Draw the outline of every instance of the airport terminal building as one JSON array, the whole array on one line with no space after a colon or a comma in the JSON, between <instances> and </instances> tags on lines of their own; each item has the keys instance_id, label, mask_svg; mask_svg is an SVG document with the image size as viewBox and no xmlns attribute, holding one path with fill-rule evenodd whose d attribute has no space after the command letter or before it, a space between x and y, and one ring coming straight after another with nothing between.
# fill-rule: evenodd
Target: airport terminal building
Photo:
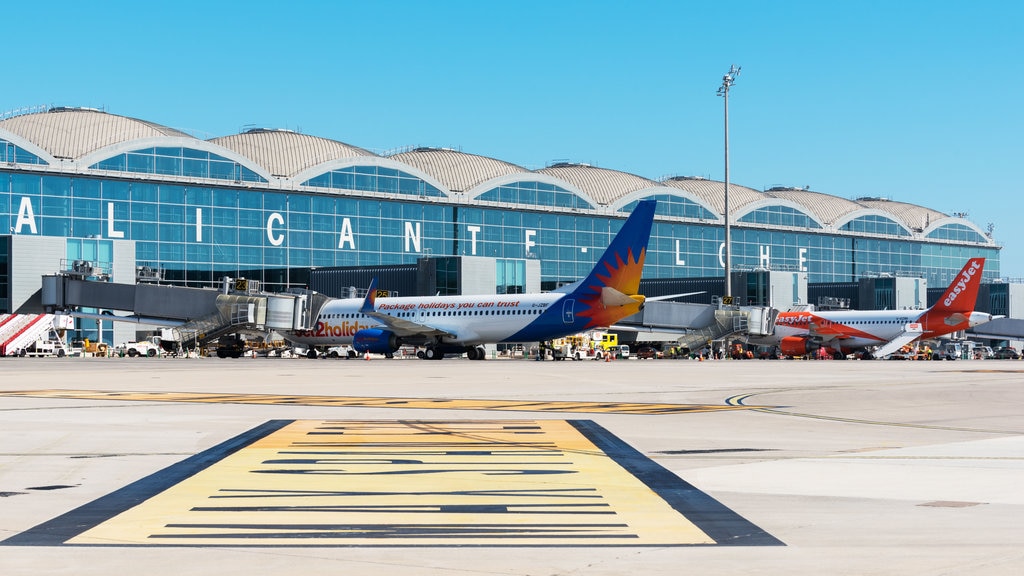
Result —
<instances>
[{"instance_id":1,"label":"airport terminal building","mask_svg":"<svg viewBox=\"0 0 1024 576\"><path fill-rule=\"evenodd\" d=\"M286 130L256 129L207 140L149 121L81 108L42 108L0 118L0 313L33 312L41 277L85 261L103 279L128 284L148 274L167 284L210 287L226 276L259 280L269 292L309 285L311 270L335 267L378 267L413 264L424 258L484 257L493 262L495 293L548 289L584 277L638 200L656 197L658 206L644 273L646 279L719 278L724 272L724 183L701 178L677 177L658 180L592 165L557 163L537 170L453 149L417 148L382 155L347 143ZM850 200L806 189L774 188L763 191L731 184L729 198L733 269L797 271L811 283L852 282L865 276L888 274L924 278L930 287L946 286L969 257L986 256L985 278L1000 278L999 245L982 229L962 216L871 196ZM436 274L451 273L452 268L438 263Z\"/></svg>"}]
</instances>

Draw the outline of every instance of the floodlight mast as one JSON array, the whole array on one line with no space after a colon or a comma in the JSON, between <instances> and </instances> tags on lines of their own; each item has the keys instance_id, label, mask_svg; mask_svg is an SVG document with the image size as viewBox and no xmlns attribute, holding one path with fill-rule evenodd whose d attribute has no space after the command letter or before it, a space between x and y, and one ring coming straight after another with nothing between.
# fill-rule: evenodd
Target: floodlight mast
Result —
<instances>
[{"instance_id":1,"label":"floodlight mast","mask_svg":"<svg viewBox=\"0 0 1024 576\"><path fill-rule=\"evenodd\" d=\"M731 282L731 239L729 193L729 116L728 99L729 91L740 73L741 67L732 64L729 71L723 78L722 85L718 88L717 95L722 96L724 100L724 231L725 235L724 242L724 279L725 283L723 299L723 303L732 303Z\"/></svg>"}]
</instances>

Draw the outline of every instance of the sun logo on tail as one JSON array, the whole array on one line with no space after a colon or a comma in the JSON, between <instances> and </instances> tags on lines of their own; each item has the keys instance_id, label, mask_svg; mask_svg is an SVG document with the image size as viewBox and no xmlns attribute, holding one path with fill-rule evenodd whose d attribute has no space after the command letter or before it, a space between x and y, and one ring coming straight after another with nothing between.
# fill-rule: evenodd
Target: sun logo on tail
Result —
<instances>
[{"instance_id":1,"label":"sun logo on tail","mask_svg":"<svg viewBox=\"0 0 1024 576\"><path fill-rule=\"evenodd\" d=\"M639 255L634 255L631 247L626 251L625 260L620 252L614 253L614 262L611 257L604 259L587 280L578 293L580 302L584 307L576 314L587 319L585 328L611 325L622 318L638 312L643 302L643 296L637 296L647 248L642 248ZM606 274L600 271L601 267L605 269Z\"/></svg>"}]
</instances>

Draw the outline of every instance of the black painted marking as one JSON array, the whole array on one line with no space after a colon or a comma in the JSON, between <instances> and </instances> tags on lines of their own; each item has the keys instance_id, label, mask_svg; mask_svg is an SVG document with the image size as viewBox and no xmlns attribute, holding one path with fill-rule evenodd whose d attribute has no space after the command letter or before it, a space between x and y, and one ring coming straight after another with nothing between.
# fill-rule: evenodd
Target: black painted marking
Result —
<instances>
[{"instance_id":1,"label":"black painted marking","mask_svg":"<svg viewBox=\"0 0 1024 576\"><path fill-rule=\"evenodd\" d=\"M290 424L290 420L271 421L218 445L162 470L56 518L0 542L0 545L27 546L52 546L59 545L122 512L148 499L217 462L257 440L273 433Z\"/></svg>"},{"instance_id":2,"label":"black painted marking","mask_svg":"<svg viewBox=\"0 0 1024 576\"><path fill-rule=\"evenodd\" d=\"M720 545L774 546L784 544L780 541L711 497L648 458L593 421L574 421L567 421L614 460L657 493L676 510L686 517Z\"/></svg>"},{"instance_id":3,"label":"black painted marking","mask_svg":"<svg viewBox=\"0 0 1024 576\"><path fill-rule=\"evenodd\" d=\"M126 531L123 538L71 541L160 494L230 457L236 464L262 452L239 452L254 445L277 455L300 455L303 451L289 451L303 435L302 425L277 447L278 437L267 438L296 422L277 419L5 541L1 545L38 546L63 544L77 546L216 545L282 546L287 545L420 546L647 546L778 545L782 543L648 458L595 423L587 421L550 421L545 429L577 430L561 442L533 441L507 436L529 432L535 426L502 427L501 422L323 422L322 427L368 429L370 437L391 427L412 433L433 425L448 429L451 441L378 443L383 447L399 447L397 454L378 450L354 437L343 451L312 454L319 458L256 459L242 474L318 474L358 476L431 475L476 475L481 486L483 476L568 474L577 475L583 471L546 458L597 457L618 467L611 476L621 481L625 470L661 499L661 510L673 509L704 534L699 537L687 536L651 537L631 526L631 504L610 504L608 489L579 484L570 488L545 487L518 490L515 483L498 489L446 489L447 480L411 480L375 491L372 483L362 490L274 489L282 484L248 483L257 489L225 488L194 497L199 504L221 498L222 505L198 505L183 509L196 513L195 518L182 518L145 528L114 519L113 529ZM676 531L673 513L661 520L670 531ZM334 513L321 524L307 514ZM326 481L308 486L345 486L345 482ZM477 460L482 456L490 457L490 467L460 458ZM444 464L429 461L443 455L457 458ZM406 486L438 487L432 491L404 490ZM429 519L444 514L457 515L431 523ZM620 522L595 523L601 515ZM474 445L488 445L488 450L464 449ZM313 421L297 421L315 431ZM392 495L399 504L380 499ZM336 444L310 442L311 447ZM572 441L572 449L557 446ZM535 462L522 459L545 456ZM303 499L290 505L288 498Z\"/></svg>"}]
</instances>

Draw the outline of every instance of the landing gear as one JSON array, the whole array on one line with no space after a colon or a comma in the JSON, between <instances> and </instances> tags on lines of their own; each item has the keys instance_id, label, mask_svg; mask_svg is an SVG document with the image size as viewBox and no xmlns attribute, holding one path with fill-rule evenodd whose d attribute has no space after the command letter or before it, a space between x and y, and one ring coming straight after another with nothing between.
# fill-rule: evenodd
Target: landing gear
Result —
<instances>
[{"instance_id":1,"label":"landing gear","mask_svg":"<svg viewBox=\"0 0 1024 576\"><path fill-rule=\"evenodd\" d=\"M438 360L443 359L444 355L437 349L433 347L427 347L423 352L422 358L428 360Z\"/></svg>"},{"instance_id":2,"label":"landing gear","mask_svg":"<svg viewBox=\"0 0 1024 576\"><path fill-rule=\"evenodd\" d=\"M486 349L482 346L476 346L474 347L466 347L466 353L468 360L484 360L486 357Z\"/></svg>"},{"instance_id":3,"label":"landing gear","mask_svg":"<svg viewBox=\"0 0 1024 576\"><path fill-rule=\"evenodd\" d=\"M311 346L307 352L306 357L309 359L316 359L317 357L317 352L314 347L313 349Z\"/></svg>"}]
</instances>

